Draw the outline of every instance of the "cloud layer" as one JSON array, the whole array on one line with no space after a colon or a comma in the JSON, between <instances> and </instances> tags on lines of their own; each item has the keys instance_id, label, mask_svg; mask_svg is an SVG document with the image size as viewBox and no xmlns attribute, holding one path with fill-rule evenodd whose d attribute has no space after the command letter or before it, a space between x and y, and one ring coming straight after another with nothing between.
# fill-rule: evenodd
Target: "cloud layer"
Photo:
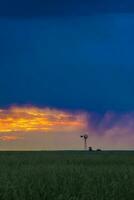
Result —
<instances>
[{"instance_id":1,"label":"cloud layer","mask_svg":"<svg viewBox=\"0 0 134 200\"><path fill-rule=\"evenodd\" d=\"M39 108L31 106L17 107L14 106L8 109L1 109L0 112L0 133L21 132L50 132L65 131L76 130L86 128L86 115L81 113L73 113L54 109L46 108Z\"/></svg>"},{"instance_id":2,"label":"cloud layer","mask_svg":"<svg viewBox=\"0 0 134 200\"><path fill-rule=\"evenodd\" d=\"M88 141L88 145L94 148L113 149L133 149L134 145L134 113L129 113L119 114L112 112L108 112L103 115L105 116L98 116L95 112L95 114L87 112L73 112L47 108L40 108L32 106L24 106L22 107L15 106L5 109L0 109L0 137L1 149L5 149L14 150L19 149L24 150L31 149L29 150L38 149L83 149L83 142L80 136L81 134L88 133L89 136Z\"/></svg>"}]
</instances>

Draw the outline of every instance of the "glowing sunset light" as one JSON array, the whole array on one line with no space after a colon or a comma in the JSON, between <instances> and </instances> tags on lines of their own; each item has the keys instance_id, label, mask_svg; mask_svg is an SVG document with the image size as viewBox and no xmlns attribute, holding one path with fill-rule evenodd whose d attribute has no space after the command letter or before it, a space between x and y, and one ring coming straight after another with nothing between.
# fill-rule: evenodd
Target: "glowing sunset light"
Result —
<instances>
[{"instance_id":1,"label":"glowing sunset light","mask_svg":"<svg viewBox=\"0 0 134 200\"><path fill-rule=\"evenodd\" d=\"M62 111L55 109L44 108L30 107L12 107L8 109L0 109L0 133L15 132L21 132L40 131L38 132L45 131L56 131L60 130L65 129L67 130L71 128L74 129L82 129L86 127L86 118L84 114L73 114L68 112Z\"/></svg>"},{"instance_id":2,"label":"glowing sunset light","mask_svg":"<svg viewBox=\"0 0 134 200\"><path fill-rule=\"evenodd\" d=\"M73 112L63 110L47 108L42 108L31 106L13 106L6 109L0 109L0 149L7 149L11 150L22 149L43 149L44 147L48 149L78 149L83 147L80 136L86 133L88 134L88 144L94 147L98 147L107 149L117 148L115 149L127 148L125 149L132 148L134 144L134 113L125 113L120 115L116 113L112 112L106 112L103 117L100 118L96 115L89 112L84 111L80 112L79 111Z\"/></svg>"},{"instance_id":3,"label":"glowing sunset light","mask_svg":"<svg viewBox=\"0 0 134 200\"><path fill-rule=\"evenodd\" d=\"M11 135L12 136L3 135L5 136L0 136L0 141L4 141L8 142L13 141L17 141L15 140L22 138L17 136Z\"/></svg>"}]
</instances>

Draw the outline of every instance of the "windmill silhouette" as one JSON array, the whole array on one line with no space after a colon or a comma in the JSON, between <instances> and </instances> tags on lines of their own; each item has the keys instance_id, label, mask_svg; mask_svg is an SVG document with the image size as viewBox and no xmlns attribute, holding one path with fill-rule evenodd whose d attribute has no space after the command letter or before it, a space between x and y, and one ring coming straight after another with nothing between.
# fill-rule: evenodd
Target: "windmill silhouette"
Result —
<instances>
[{"instance_id":1,"label":"windmill silhouette","mask_svg":"<svg viewBox=\"0 0 134 200\"><path fill-rule=\"evenodd\" d=\"M84 139L84 150L87 150L87 143L88 135L86 134L79 136Z\"/></svg>"}]
</instances>

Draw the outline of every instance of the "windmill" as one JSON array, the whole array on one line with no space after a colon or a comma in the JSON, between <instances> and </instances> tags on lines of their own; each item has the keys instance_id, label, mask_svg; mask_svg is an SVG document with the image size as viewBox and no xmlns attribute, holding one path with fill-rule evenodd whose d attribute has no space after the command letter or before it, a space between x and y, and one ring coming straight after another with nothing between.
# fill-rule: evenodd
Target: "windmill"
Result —
<instances>
[{"instance_id":1,"label":"windmill","mask_svg":"<svg viewBox=\"0 0 134 200\"><path fill-rule=\"evenodd\" d=\"M84 139L84 150L87 150L87 143L88 135L86 134L79 136Z\"/></svg>"}]
</instances>

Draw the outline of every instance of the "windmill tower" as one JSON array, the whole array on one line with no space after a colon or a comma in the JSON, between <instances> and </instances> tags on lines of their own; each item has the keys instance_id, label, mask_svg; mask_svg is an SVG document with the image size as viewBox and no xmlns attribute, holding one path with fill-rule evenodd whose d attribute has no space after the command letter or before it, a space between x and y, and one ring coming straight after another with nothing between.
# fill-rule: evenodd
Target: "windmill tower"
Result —
<instances>
[{"instance_id":1,"label":"windmill tower","mask_svg":"<svg viewBox=\"0 0 134 200\"><path fill-rule=\"evenodd\" d=\"M88 135L86 134L79 136L84 139L84 150L87 150L87 143Z\"/></svg>"}]
</instances>

